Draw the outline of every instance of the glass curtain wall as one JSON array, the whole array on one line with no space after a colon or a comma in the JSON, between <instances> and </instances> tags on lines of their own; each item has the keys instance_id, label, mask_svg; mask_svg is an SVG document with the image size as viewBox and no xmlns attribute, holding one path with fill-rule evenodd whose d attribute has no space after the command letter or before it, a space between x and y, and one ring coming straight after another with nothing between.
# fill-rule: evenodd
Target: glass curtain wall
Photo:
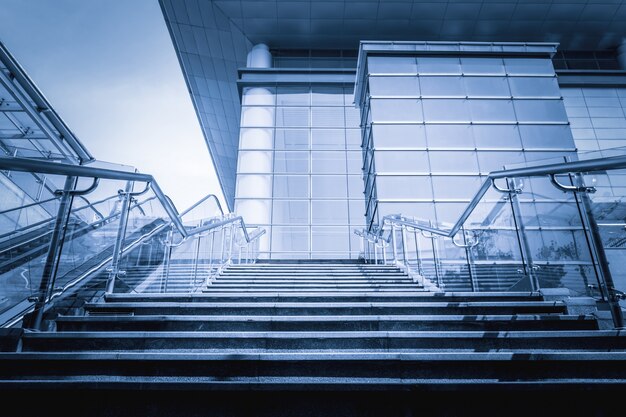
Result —
<instances>
[{"instance_id":1,"label":"glass curtain wall","mask_svg":"<svg viewBox=\"0 0 626 417\"><path fill-rule=\"evenodd\" d=\"M366 99L362 111L365 124L363 141L366 179L367 222L376 223L386 214L401 214L443 223L455 221L480 186L483 174L502 169L505 164L523 163L565 155L575 155L575 148L556 77L549 56L542 58L508 57L374 56L367 57Z\"/></svg>"},{"instance_id":2,"label":"glass curtain wall","mask_svg":"<svg viewBox=\"0 0 626 417\"><path fill-rule=\"evenodd\" d=\"M626 154L626 88L582 88L564 87L561 89L577 147L582 151L579 157L586 158L607 157ZM626 286L626 205L623 200L626 193L626 171L613 171L602 175L585 176L585 181L595 187L597 191L589 196L603 242L605 251L616 287L622 291Z\"/></svg>"},{"instance_id":3,"label":"glass curtain wall","mask_svg":"<svg viewBox=\"0 0 626 417\"><path fill-rule=\"evenodd\" d=\"M352 235L352 229L364 227L364 209L359 113L353 106L352 85L276 85L243 88L242 111L235 208L237 213L245 218L247 223L266 228L268 232L262 239L260 247L261 257L276 259L341 259L358 257L361 243Z\"/></svg>"},{"instance_id":4,"label":"glass curtain wall","mask_svg":"<svg viewBox=\"0 0 626 417\"><path fill-rule=\"evenodd\" d=\"M620 147L626 147L626 88L584 88L562 87L561 90L576 146L583 152L603 150Z\"/></svg>"}]
</instances>

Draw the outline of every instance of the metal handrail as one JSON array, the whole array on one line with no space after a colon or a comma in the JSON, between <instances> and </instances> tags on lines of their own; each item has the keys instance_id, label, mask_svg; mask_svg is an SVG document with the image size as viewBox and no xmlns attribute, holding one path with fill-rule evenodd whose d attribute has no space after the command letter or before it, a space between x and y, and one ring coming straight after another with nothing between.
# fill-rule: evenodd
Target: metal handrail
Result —
<instances>
[{"instance_id":1,"label":"metal handrail","mask_svg":"<svg viewBox=\"0 0 626 417\"><path fill-rule=\"evenodd\" d=\"M152 175L84 166L66 164L22 158L0 157L0 169L28 172L36 172L55 175L95 178L115 180L144 182L148 183L159 200L173 223L183 237L187 237L188 233L181 220L174 206L171 202L165 195Z\"/></svg>"},{"instance_id":2,"label":"metal handrail","mask_svg":"<svg viewBox=\"0 0 626 417\"><path fill-rule=\"evenodd\" d=\"M250 234L248 233L247 228L244 221L242 216L238 216L226 219L203 226L192 229L188 231L188 236L192 236L201 233L224 226L232 223L239 222L245 238L247 243L249 243L266 233L266 229L258 229Z\"/></svg>"},{"instance_id":3,"label":"metal handrail","mask_svg":"<svg viewBox=\"0 0 626 417\"><path fill-rule=\"evenodd\" d=\"M567 162L506 170L494 171L488 174L486 179L459 218L451 228L447 230L424 225L399 215L386 215L377 229L376 234L379 238L382 233L385 224L393 224L409 227L445 237L453 238L458 232L477 206L482 198L497 179L525 177L534 177L551 176L560 174L594 172L621 169L626 169L626 155L613 157L591 159L582 161Z\"/></svg>"},{"instance_id":4,"label":"metal handrail","mask_svg":"<svg viewBox=\"0 0 626 417\"><path fill-rule=\"evenodd\" d=\"M209 199L213 199L216 203L221 214L222 215L226 214L225 213L218 198L215 194L209 194L204 197L182 212L180 213L180 217L181 217L188 213L197 207L205 201Z\"/></svg>"}]
</instances>

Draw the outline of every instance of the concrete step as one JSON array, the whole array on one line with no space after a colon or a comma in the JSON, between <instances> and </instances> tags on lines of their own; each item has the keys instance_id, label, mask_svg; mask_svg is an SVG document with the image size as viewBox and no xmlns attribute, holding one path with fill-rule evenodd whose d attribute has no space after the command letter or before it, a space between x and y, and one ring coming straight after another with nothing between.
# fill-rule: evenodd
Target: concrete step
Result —
<instances>
[{"instance_id":1,"label":"concrete step","mask_svg":"<svg viewBox=\"0 0 626 417\"><path fill-rule=\"evenodd\" d=\"M413 280L407 277L400 279L378 278L380 279L365 279L361 277L357 278L347 279L335 278L337 279L317 279L301 277L299 278L287 278L289 277L268 279L266 278L256 278L256 279L240 277L236 278L224 277L219 277L210 284L212 285L225 285L229 284L233 285L237 284L246 285L250 284L295 285L301 285L310 284L315 285L319 284L328 285L358 285L373 284L377 285L392 284L414 284Z\"/></svg>"},{"instance_id":2,"label":"concrete step","mask_svg":"<svg viewBox=\"0 0 626 417\"><path fill-rule=\"evenodd\" d=\"M216 292L193 294L186 293L174 294L110 294L105 297L107 302L152 302L156 301L165 302L299 302L322 302L326 301L349 302L451 302L476 301L542 301L543 297L537 293L525 292L477 293L439 293L422 291L372 292L365 291L359 292L318 291L312 292L257 292L253 290L248 291L220 293Z\"/></svg>"},{"instance_id":3,"label":"concrete step","mask_svg":"<svg viewBox=\"0 0 626 417\"><path fill-rule=\"evenodd\" d=\"M474 352L479 351L522 351L526 352L555 350L616 351L626 350L626 335L618 331L581 331L518 331L512 332L450 331L409 331L389 332L383 331L333 332L276 332L111 332L51 332L25 333L22 339L22 351L52 352L105 351L140 351L163 350L180 351L199 350L203 351L220 350L243 353L254 353L285 350L310 351L330 350L334 352L350 350L367 351L461 351Z\"/></svg>"},{"instance_id":4,"label":"concrete step","mask_svg":"<svg viewBox=\"0 0 626 417\"><path fill-rule=\"evenodd\" d=\"M517 352L410 353L406 352L290 352L249 354L233 352L154 352L24 353L0 354L0 389L20 387L30 392L36 387L59 390L62 386L86 389L156 389L162 393L164 389L179 389L196 390L217 389L243 390L268 389L287 390L337 390L426 389L432 394L433 390L444 389L448 397L451 390L486 389L492 397L495 386L505 390L517 390L530 387L555 390L580 386L587 393L591 390L604 390L626 384L626 352L528 352L521 357Z\"/></svg>"},{"instance_id":5,"label":"concrete step","mask_svg":"<svg viewBox=\"0 0 626 417\"><path fill-rule=\"evenodd\" d=\"M197 316L177 315L117 316L63 316L56 319L57 331L220 331L242 332L257 331L267 332L272 331L466 331L470 330L487 331L552 330L594 330L598 328L594 317L582 315L521 315L451 315L447 316L405 315L373 316L254 316L247 317L237 316Z\"/></svg>"},{"instance_id":6,"label":"concrete step","mask_svg":"<svg viewBox=\"0 0 626 417\"><path fill-rule=\"evenodd\" d=\"M262 302L240 303L223 302L219 303L197 302L188 303L182 302L127 302L87 303L84 308L91 314L169 315L174 314L197 315L275 315L279 316L290 315L398 315L402 314L419 315L468 315L491 314L561 314L566 312L566 307L564 303L558 301L508 302L418 302L414 303L394 302L304 302L289 303L285 302L267 303Z\"/></svg>"},{"instance_id":7,"label":"concrete step","mask_svg":"<svg viewBox=\"0 0 626 417\"><path fill-rule=\"evenodd\" d=\"M327 287L311 286L282 286L278 287L270 286L241 286L237 285L225 286L216 286L210 285L202 289L202 293L209 294L218 294L241 293L247 292L262 293L326 293L330 292L341 293L368 292L372 293L407 292L413 292L417 291L428 292L423 287L417 284L413 284L409 286L334 286Z\"/></svg>"}]
</instances>

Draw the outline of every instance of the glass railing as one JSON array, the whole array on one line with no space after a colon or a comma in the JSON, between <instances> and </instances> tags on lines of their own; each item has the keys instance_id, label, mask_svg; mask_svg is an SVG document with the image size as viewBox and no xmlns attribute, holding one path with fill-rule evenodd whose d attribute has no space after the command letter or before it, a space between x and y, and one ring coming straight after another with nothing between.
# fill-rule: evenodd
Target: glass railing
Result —
<instances>
[{"instance_id":1,"label":"glass railing","mask_svg":"<svg viewBox=\"0 0 626 417\"><path fill-rule=\"evenodd\" d=\"M626 152L618 156L586 155L578 161L557 160L538 161L529 166L512 168L490 173L477 194L454 224L443 224L395 215L385 216L380 224L367 231L357 231L363 242L362 256L366 262L399 264L418 281L448 291L535 291L547 288L569 288L571 295L595 297L608 303L613 313L616 326L622 326L621 311L618 305L626 288L626 279L623 266L626 253Z\"/></svg>"},{"instance_id":2,"label":"glass railing","mask_svg":"<svg viewBox=\"0 0 626 417\"><path fill-rule=\"evenodd\" d=\"M103 277L106 292L185 292L196 291L229 263L254 262L258 252L258 238L264 231L247 229L242 218L224 212L215 196L208 195L180 215L151 176L132 172L123 167L119 171L109 164L105 168L69 165L16 158L0 158L0 169L40 176L54 176L60 187L52 192L55 197L47 200L46 213L53 212L54 217L38 216L16 232L11 223L0 232L6 238L0 241L0 278L0 325L10 325L20 320L27 312L24 325L31 328L40 328L44 311L51 306L51 301L86 279L96 276ZM30 202L20 205L20 200L16 200L13 207L3 207L5 213L19 213L24 218L41 205Z\"/></svg>"}]
</instances>

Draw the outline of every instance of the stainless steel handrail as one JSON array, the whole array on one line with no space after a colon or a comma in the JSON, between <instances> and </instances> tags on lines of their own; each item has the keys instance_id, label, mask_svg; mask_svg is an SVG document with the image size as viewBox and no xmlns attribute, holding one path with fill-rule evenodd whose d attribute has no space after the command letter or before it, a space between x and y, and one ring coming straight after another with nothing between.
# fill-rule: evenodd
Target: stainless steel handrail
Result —
<instances>
[{"instance_id":1,"label":"stainless steel handrail","mask_svg":"<svg viewBox=\"0 0 626 417\"><path fill-rule=\"evenodd\" d=\"M188 231L188 236L192 236L201 233L233 223L238 222L240 223L245 238L247 243L249 243L254 240L266 233L266 229L258 229L251 234L248 233L247 228L244 221L242 216L237 216L230 218L226 219L203 226L192 229Z\"/></svg>"},{"instance_id":2,"label":"stainless steel handrail","mask_svg":"<svg viewBox=\"0 0 626 417\"><path fill-rule=\"evenodd\" d=\"M148 183L159 200L173 223L178 230L184 237L188 236L187 231L182 222L174 206L161 189L153 176L146 174L136 173L107 169L84 166L64 164L38 160L20 158L0 157L0 169L4 169L28 172L35 172L58 175L106 179L126 181L135 181Z\"/></svg>"},{"instance_id":3,"label":"stainless steel handrail","mask_svg":"<svg viewBox=\"0 0 626 417\"><path fill-rule=\"evenodd\" d=\"M221 216L225 214L220 202L218 198L215 194L208 194L197 202L182 212L180 214L180 218L181 217L188 213L197 207L205 201L209 199L213 199L216 203L221 214Z\"/></svg>"},{"instance_id":4,"label":"stainless steel handrail","mask_svg":"<svg viewBox=\"0 0 626 417\"><path fill-rule=\"evenodd\" d=\"M613 157L591 159L582 161L567 162L506 170L495 171L488 174L486 179L459 218L451 228L447 230L424 225L408 219L399 215L385 215L375 234L379 238L383 231L385 223L393 223L400 226L406 226L445 237L451 238L455 236L472 213L479 203L482 198L493 184L494 180L507 178L532 177L538 177L572 173L582 173L622 169L626 169L626 155Z\"/></svg>"}]
</instances>

